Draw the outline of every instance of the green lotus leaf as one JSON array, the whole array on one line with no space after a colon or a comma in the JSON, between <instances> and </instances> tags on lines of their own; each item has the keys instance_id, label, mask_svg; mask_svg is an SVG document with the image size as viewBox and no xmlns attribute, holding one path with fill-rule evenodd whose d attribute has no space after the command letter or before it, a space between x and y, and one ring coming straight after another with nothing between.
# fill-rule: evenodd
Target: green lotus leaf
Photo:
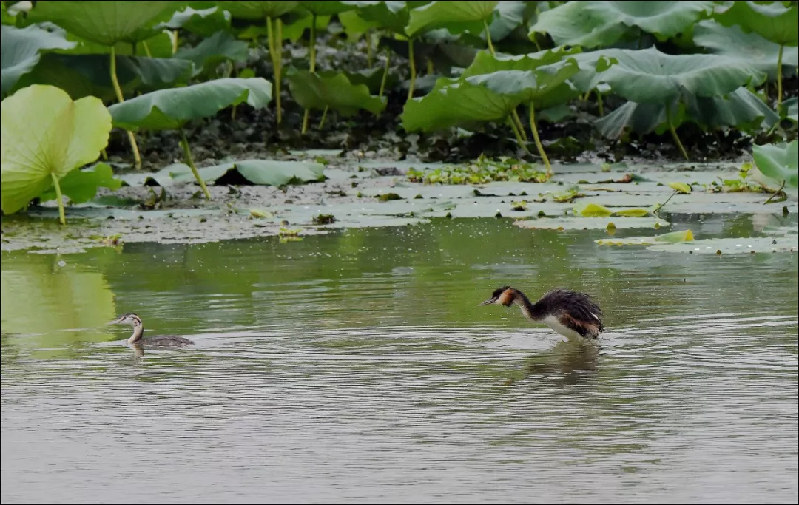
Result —
<instances>
[{"instance_id":1,"label":"green lotus leaf","mask_svg":"<svg viewBox=\"0 0 799 505\"><path fill-rule=\"evenodd\" d=\"M271 99L271 83L262 78L254 78L244 79L228 78L210 81L181 88L159 90L110 106L109 110L114 120L114 126L132 130L141 128L150 129L177 129L189 120L212 116L225 107L245 102L256 108L266 107Z\"/></svg>"},{"instance_id":2,"label":"green lotus leaf","mask_svg":"<svg viewBox=\"0 0 799 505\"><path fill-rule=\"evenodd\" d=\"M34 25L21 29L11 26L1 25L0 32L2 39L2 45L0 45L0 66L1 70L0 92L5 95L12 90L21 76L31 71L39 61L42 50L57 49L70 49L77 44L68 40L62 34L46 31Z\"/></svg>"},{"instance_id":3,"label":"green lotus leaf","mask_svg":"<svg viewBox=\"0 0 799 505\"><path fill-rule=\"evenodd\" d=\"M553 218L546 217L537 219L527 219L514 222L514 225L524 228L537 229L573 230L592 229L602 229L615 228L619 229L640 228L657 228L671 226L668 222L659 219L648 217L630 217L618 218L607 216L609 217L575 217Z\"/></svg>"},{"instance_id":4,"label":"green lotus leaf","mask_svg":"<svg viewBox=\"0 0 799 505\"><path fill-rule=\"evenodd\" d=\"M696 96L718 96L730 93L740 87L750 84L761 84L767 76L741 60L715 55L667 55L654 48L643 50L612 50L604 51L605 56L617 62L594 77L594 86L603 83L609 85L613 92L629 100L640 103L672 104L687 93Z\"/></svg>"},{"instance_id":5,"label":"green lotus leaf","mask_svg":"<svg viewBox=\"0 0 799 505\"><path fill-rule=\"evenodd\" d=\"M357 8L360 16L365 20L378 22L379 26L397 34L405 35L405 28L408 24L410 16L410 9L409 2L403 1L345 1L344 3L351 5Z\"/></svg>"},{"instance_id":6,"label":"green lotus leaf","mask_svg":"<svg viewBox=\"0 0 799 505\"><path fill-rule=\"evenodd\" d=\"M330 70L316 72L321 78L332 78L339 74L343 74L353 86L366 85L372 95L378 95L384 76L383 69L379 67L375 68L351 71L334 71ZM399 81L399 76L390 72L386 77L385 89L390 89L396 85Z\"/></svg>"},{"instance_id":7,"label":"green lotus leaf","mask_svg":"<svg viewBox=\"0 0 799 505\"><path fill-rule=\"evenodd\" d=\"M111 116L100 99L93 97L87 97L73 102L67 93L58 88L42 85L33 85L19 91L2 101L1 172L2 210L6 213L12 213L26 206L30 200L40 195L73 170L97 159L101 150L106 146L111 128Z\"/></svg>"},{"instance_id":8,"label":"green lotus leaf","mask_svg":"<svg viewBox=\"0 0 799 505\"><path fill-rule=\"evenodd\" d=\"M49 21L82 38L108 46L112 46L121 41L135 43L151 37L161 30L160 25L169 20L177 9L183 6L181 2L157 1L140 2L118 1L97 2L93 1L80 1L62 2L48 1L39 3L27 14L31 22Z\"/></svg>"},{"instance_id":9,"label":"green lotus leaf","mask_svg":"<svg viewBox=\"0 0 799 505\"><path fill-rule=\"evenodd\" d=\"M347 2L331 0L317 0L313 1L300 1L299 4L314 15L319 16L331 16L354 9L355 7Z\"/></svg>"},{"instance_id":10,"label":"green lotus leaf","mask_svg":"<svg viewBox=\"0 0 799 505\"><path fill-rule=\"evenodd\" d=\"M166 31L163 31L135 44L121 41L112 46L105 45L89 40L80 37L73 34L67 34L67 39L73 41L78 42L76 46L69 50L59 50L58 53L63 54L81 55L94 54L100 54L109 55L113 48L116 56L134 56L156 58L171 58L173 55L173 41L171 35Z\"/></svg>"},{"instance_id":11,"label":"green lotus leaf","mask_svg":"<svg viewBox=\"0 0 799 505\"><path fill-rule=\"evenodd\" d=\"M434 88L428 95L407 102L402 117L402 123L406 131L428 131L477 122L502 121L520 104L532 104L538 109L548 108L568 101L577 94L566 80L579 70L575 60L571 59L531 71L507 70L469 76L460 80L450 79L439 79Z\"/></svg>"},{"instance_id":12,"label":"green lotus leaf","mask_svg":"<svg viewBox=\"0 0 799 505\"><path fill-rule=\"evenodd\" d=\"M354 42L365 33L369 30L380 26L377 21L364 19L356 10L350 10L339 14L338 17L350 42Z\"/></svg>"},{"instance_id":13,"label":"green lotus leaf","mask_svg":"<svg viewBox=\"0 0 799 505\"><path fill-rule=\"evenodd\" d=\"M799 100L796 96L783 102L780 107L780 117L783 118L789 119L795 122L799 121Z\"/></svg>"},{"instance_id":14,"label":"green lotus leaf","mask_svg":"<svg viewBox=\"0 0 799 505\"><path fill-rule=\"evenodd\" d=\"M684 31L693 24L703 15L712 12L715 3L710 1L589 1L580 3L584 4L583 8L604 23L617 23L653 34L660 40L666 40Z\"/></svg>"},{"instance_id":15,"label":"green lotus leaf","mask_svg":"<svg viewBox=\"0 0 799 505\"><path fill-rule=\"evenodd\" d=\"M297 9L299 4L297 1L239 1L235 2L225 2L218 5L232 14L232 16L238 18L264 20L268 17L277 18L285 15Z\"/></svg>"},{"instance_id":16,"label":"green lotus leaf","mask_svg":"<svg viewBox=\"0 0 799 505\"><path fill-rule=\"evenodd\" d=\"M328 107L345 116L352 116L362 109L367 110L378 116L386 106L386 99L371 95L368 87L363 84L356 85L352 84L344 73L338 72L332 76L313 73L303 70L290 72L287 77L292 95L299 104L306 109L317 109L322 110Z\"/></svg>"},{"instance_id":17,"label":"green lotus leaf","mask_svg":"<svg viewBox=\"0 0 799 505\"><path fill-rule=\"evenodd\" d=\"M691 241L648 245L647 250L658 251L677 252L695 254L724 255L784 252L796 252L799 248L797 234L775 237L751 237L729 238L716 238Z\"/></svg>"},{"instance_id":18,"label":"green lotus leaf","mask_svg":"<svg viewBox=\"0 0 799 505\"><path fill-rule=\"evenodd\" d=\"M695 25L693 39L695 44L708 49L717 54L746 61L757 70L769 74L770 80L775 80L777 76L778 62L780 50L780 45L754 32L743 32L739 26L726 27L712 20L703 20ZM787 46L783 48L782 65L787 67L796 68L799 64L799 50L795 47Z\"/></svg>"},{"instance_id":19,"label":"green lotus leaf","mask_svg":"<svg viewBox=\"0 0 799 505\"><path fill-rule=\"evenodd\" d=\"M488 51L482 51L478 52L470 66L464 70L460 77L464 78L481 74L487 74L498 71L512 70L527 71L554 64L562 61L567 57L581 53L579 48L558 48L523 55L509 55L499 54L493 55Z\"/></svg>"},{"instance_id":20,"label":"green lotus leaf","mask_svg":"<svg viewBox=\"0 0 799 505\"><path fill-rule=\"evenodd\" d=\"M265 160L240 160L210 167L202 168L197 170L204 181L212 183L223 177L231 177L230 173L234 171L238 173L238 177L242 177L254 185L284 186L288 184L320 181L324 180L324 164L293 161ZM176 182L189 182L195 178L188 166L180 164L171 167L170 174Z\"/></svg>"},{"instance_id":21,"label":"green lotus leaf","mask_svg":"<svg viewBox=\"0 0 799 505\"><path fill-rule=\"evenodd\" d=\"M210 36L220 31L227 31L230 27L230 14L224 9L217 7L196 10L187 6L184 10L175 13L170 20L163 24L165 27L171 29L184 29L192 33L205 37ZM285 4L291 2L280 2L278 3Z\"/></svg>"},{"instance_id":22,"label":"green lotus leaf","mask_svg":"<svg viewBox=\"0 0 799 505\"><path fill-rule=\"evenodd\" d=\"M446 29L450 32L456 34L465 32L478 33L485 30L485 25L492 17L498 1L435 1L411 10L408 24L405 30L408 36L412 37L424 32L439 29Z\"/></svg>"},{"instance_id":23,"label":"green lotus leaf","mask_svg":"<svg viewBox=\"0 0 799 505\"><path fill-rule=\"evenodd\" d=\"M692 188L689 184L681 182L672 182L667 185L679 193L687 194L692 192Z\"/></svg>"},{"instance_id":24,"label":"green lotus leaf","mask_svg":"<svg viewBox=\"0 0 799 505\"><path fill-rule=\"evenodd\" d=\"M799 140L794 140L789 143L758 145L753 146L753 157L759 170L765 175L779 182L784 181L786 186L794 188L799 187L799 168L796 166L799 161Z\"/></svg>"},{"instance_id":25,"label":"green lotus leaf","mask_svg":"<svg viewBox=\"0 0 799 505\"><path fill-rule=\"evenodd\" d=\"M585 48L604 47L612 45L628 32L629 28L622 24L614 21L609 22L599 15L586 9L586 4L591 2L580 2L572 1L563 3L552 9L540 13L535 23L530 27L529 36L534 39L536 33L545 33L549 35L557 46L571 45Z\"/></svg>"},{"instance_id":26,"label":"green lotus leaf","mask_svg":"<svg viewBox=\"0 0 799 505\"><path fill-rule=\"evenodd\" d=\"M62 88L74 99L92 95L108 101L116 100L110 76L110 63L108 55L94 54L84 55L45 53L34 69L20 79L17 88L35 84L46 84ZM190 61L172 58L155 58L120 56L116 58L118 80L124 95L138 89L155 89L172 86L188 81L192 74L193 65Z\"/></svg>"},{"instance_id":27,"label":"green lotus leaf","mask_svg":"<svg viewBox=\"0 0 799 505\"><path fill-rule=\"evenodd\" d=\"M86 202L95 197L98 187L105 187L114 191L118 189L122 186L122 180L113 177L113 172L110 166L105 163L98 163L94 166L84 170L74 170L68 173L64 178L60 180L60 188L62 193L70 198L71 203L81 203ZM40 200L44 201L56 199L57 195L54 187L52 187L40 196Z\"/></svg>"},{"instance_id":28,"label":"green lotus leaf","mask_svg":"<svg viewBox=\"0 0 799 505\"><path fill-rule=\"evenodd\" d=\"M205 39L196 46L192 48L181 48L174 55L175 58L185 59L193 62L195 67L195 72L209 71L226 61L230 61L242 63L247 61L249 53L249 47L246 42L236 40L231 34L220 31Z\"/></svg>"},{"instance_id":29,"label":"green lotus leaf","mask_svg":"<svg viewBox=\"0 0 799 505\"><path fill-rule=\"evenodd\" d=\"M750 1L727 2L728 9L715 16L716 20L724 26L738 25L745 31L754 32L767 39L779 44L790 46L799 46L799 7L796 2L788 2L787 7L783 2L757 3Z\"/></svg>"},{"instance_id":30,"label":"green lotus leaf","mask_svg":"<svg viewBox=\"0 0 799 505\"><path fill-rule=\"evenodd\" d=\"M771 127L779 120L779 116L772 110L756 95L742 87L725 96L711 97L696 97L690 94L684 97L684 103L680 104L672 114L671 123L675 128L687 121L695 122L705 130L723 127L734 127L743 131L752 132ZM668 129L666 106L661 104L641 104L629 101L593 123L605 138L618 138L627 131L643 134L654 132L661 134Z\"/></svg>"}]
</instances>

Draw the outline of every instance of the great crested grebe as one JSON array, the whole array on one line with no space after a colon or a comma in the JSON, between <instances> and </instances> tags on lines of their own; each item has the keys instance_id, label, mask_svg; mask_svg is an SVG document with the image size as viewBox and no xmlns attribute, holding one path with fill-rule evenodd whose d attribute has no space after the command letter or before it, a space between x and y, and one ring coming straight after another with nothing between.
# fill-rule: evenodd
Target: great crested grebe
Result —
<instances>
[{"instance_id":1,"label":"great crested grebe","mask_svg":"<svg viewBox=\"0 0 799 505\"><path fill-rule=\"evenodd\" d=\"M133 327L133 333L127 342L133 345L143 345L149 347L173 347L194 344L194 342L183 337L171 335L158 336L143 338L144 328L141 318L136 313L126 313L107 324L111 325L122 325L126 324Z\"/></svg>"},{"instance_id":2,"label":"great crested grebe","mask_svg":"<svg viewBox=\"0 0 799 505\"><path fill-rule=\"evenodd\" d=\"M532 320L542 322L560 334L570 339L581 337L595 340L604 329L601 319L602 313L600 308L588 295L570 290L560 289L551 290L544 295L535 303L531 303L525 294L518 290L509 286L505 286L495 290L490 298L479 305L497 304L508 307L514 303L518 305L526 317Z\"/></svg>"}]
</instances>

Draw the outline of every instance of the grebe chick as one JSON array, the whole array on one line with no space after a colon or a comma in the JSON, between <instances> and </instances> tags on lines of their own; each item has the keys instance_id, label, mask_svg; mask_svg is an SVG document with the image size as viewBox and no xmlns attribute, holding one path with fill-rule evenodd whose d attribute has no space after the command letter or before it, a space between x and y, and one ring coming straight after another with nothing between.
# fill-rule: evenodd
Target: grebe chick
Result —
<instances>
[{"instance_id":1,"label":"grebe chick","mask_svg":"<svg viewBox=\"0 0 799 505\"><path fill-rule=\"evenodd\" d=\"M601 319L602 313L600 308L588 295L570 290L560 289L555 289L548 292L535 303L531 303L525 294L518 290L509 286L505 286L495 290L490 298L479 305L497 304L508 307L514 303L519 306L526 317L532 320L542 322L558 333L570 339L581 337L595 340L604 329Z\"/></svg>"},{"instance_id":2,"label":"grebe chick","mask_svg":"<svg viewBox=\"0 0 799 505\"><path fill-rule=\"evenodd\" d=\"M194 344L194 342L183 337L171 335L158 336L143 338L144 328L141 318L136 313L127 313L120 316L116 319L107 324L125 325L126 324L133 327L133 332L131 336L127 341L130 345L144 345L148 347L173 347Z\"/></svg>"}]
</instances>

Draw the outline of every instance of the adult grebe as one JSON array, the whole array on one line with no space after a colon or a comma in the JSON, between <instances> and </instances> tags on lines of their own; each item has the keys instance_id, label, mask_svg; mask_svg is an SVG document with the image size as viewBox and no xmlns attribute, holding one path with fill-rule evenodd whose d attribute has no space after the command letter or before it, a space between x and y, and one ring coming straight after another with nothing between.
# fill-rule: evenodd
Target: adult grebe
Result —
<instances>
[{"instance_id":1,"label":"adult grebe","mask_svg":"<svg viewBox=\"0 0 799 505\"><path fill-rule=\"evenodd\" d=\"M158 336L143 338L144 328L141 318L136 313L127 313L120 316L116 319L107 324L125 325L125 324L133 326L133 333L127 342L133 345L143 345L149 347L173 347L194 344L194 342L183 337L171 335Z\"/></svg>"},{"instance_id":2,"label":"adult grebe","mask_svg":"<svg viewBox=\"0 0 799 505\"><path fill-rule=\"evenodd\" d=\"M570 290L560 289L555 289L548 292L535 303L531 303L525 294L518 290L509 286L505 286L495 290L490 298L479 305L497 304L508 307L514 303L520 307L525 316L534 321L541 321L558 333L570 339L581 337L595 340L604 329L601 319L602 313L600 308L588 295Z\"/></svg>"}]
</instances>

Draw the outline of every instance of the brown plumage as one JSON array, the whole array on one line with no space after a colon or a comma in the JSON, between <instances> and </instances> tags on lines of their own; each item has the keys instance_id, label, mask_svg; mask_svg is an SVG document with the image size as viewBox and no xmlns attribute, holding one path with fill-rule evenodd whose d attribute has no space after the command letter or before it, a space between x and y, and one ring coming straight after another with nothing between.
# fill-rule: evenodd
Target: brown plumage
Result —
<instances>
[{"instance_id":1,"label":"brown plumage","mask_svg":"<svg viewBox=\"0 0 799 505\"><path fill-rule=\"evenodd\" d=\"M509 286L505 286L495 290L490 298L479 305L497 304L509 306L515 303L530 320L543 322L560 334L568 338L583 337L595 340L604 329L601 319L602 311L589 295L566 289L555 289L548 292L535 303L530 302L526 295L518 290Z\"/></svg>"}]
</instances>

